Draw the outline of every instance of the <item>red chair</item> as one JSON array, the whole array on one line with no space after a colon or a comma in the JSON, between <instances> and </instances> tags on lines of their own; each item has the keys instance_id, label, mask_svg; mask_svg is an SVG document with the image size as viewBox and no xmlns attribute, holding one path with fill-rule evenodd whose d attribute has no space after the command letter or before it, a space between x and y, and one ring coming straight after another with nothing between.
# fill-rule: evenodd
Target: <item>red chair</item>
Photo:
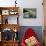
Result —
<instances>
[{"instance_id":1,"label":"red chair","mask_svg":"<svg viewBox=\"0 0 46 46\"><path fill-rule=\"evenodd\" d=\"M25 42L25 40L33 36L37 39L37 35L36 34L33 30L34 29L31 28L27 29L27 31L25 33L24 37L22 39L21 46L27 46ZM41 46L41 45L38 40L36 41L38 41L36 45L34 46Z\"/></svg>"}]
</instances>

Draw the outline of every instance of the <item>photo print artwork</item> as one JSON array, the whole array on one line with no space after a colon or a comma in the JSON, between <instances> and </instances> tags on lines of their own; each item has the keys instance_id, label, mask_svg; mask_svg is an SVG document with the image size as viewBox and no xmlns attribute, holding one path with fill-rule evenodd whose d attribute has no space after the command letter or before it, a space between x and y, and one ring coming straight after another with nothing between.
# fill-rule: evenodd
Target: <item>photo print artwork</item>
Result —
<instances>
[{"instance_id":1,"label":"photo print artwork","mask_svg":"<svg viewBox=\"0 0 46 46\"><path fill-rule=\"evenodd\" d=\"M37 16L37 9L35 8L23 8L23 18L36 18Z\"/></svg>"}]
</instances>

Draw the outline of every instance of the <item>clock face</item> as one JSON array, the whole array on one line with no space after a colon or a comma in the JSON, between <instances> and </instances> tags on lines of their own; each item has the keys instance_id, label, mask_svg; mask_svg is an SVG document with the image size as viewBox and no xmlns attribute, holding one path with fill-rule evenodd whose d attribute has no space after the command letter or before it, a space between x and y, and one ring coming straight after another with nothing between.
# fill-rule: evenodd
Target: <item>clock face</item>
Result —
<instances>
[{"instance_id":1,"label":"clock face","mask_svg":"<svg viewBox=\"0 0 46 46\"><path fill-rule=\"evenodd\" d=\"M2 10L2 15L9 15L9 10Z\"/></svg>"}]
</instances>

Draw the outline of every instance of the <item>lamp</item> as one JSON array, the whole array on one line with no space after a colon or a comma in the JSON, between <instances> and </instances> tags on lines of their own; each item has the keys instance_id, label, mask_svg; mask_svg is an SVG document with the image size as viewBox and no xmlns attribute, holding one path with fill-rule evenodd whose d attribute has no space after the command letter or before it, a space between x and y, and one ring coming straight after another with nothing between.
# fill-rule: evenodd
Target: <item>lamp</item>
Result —
<instances>
[{"instance_id":1,"label":"lamp","mask_svg":"<svg viewBox=\"0 0 46 46\"><path fill-rule=\"evenodd\" d=\"M18 0L15 0L15 8L17 3L16 1Z\"/></svg>"}]
</instances>

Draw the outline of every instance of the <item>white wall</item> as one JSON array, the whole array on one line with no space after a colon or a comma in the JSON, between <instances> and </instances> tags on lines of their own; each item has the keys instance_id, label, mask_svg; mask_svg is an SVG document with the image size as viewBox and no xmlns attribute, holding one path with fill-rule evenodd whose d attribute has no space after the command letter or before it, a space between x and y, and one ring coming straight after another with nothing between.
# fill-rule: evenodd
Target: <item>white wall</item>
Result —
<instances>
[{"instance_id":1,"label":"white wall","mask_svg":"<svg viewBox=\"0 0 46 46\"><path fill-rule=\"evenodd\" d=\"M21 8L20 11L21 9L20 16L21 14L20 19L20 23L22 26L26 26L24 25L29 26L43 26L43 11L42 0L25 0L23 1L21 0L20 6L21 4ZM23 8L36 8L37 10L37 18L35 19L25 19L23 18L23 14L22 11L23 13Z\"/></svg>"},{"instance_id":2,"label":"white wall","mask_svg":"<svg viewBox=\"0 0 46 46\"><path fill-rule=\"evenodd\" d=\"M22 26L43 26L43 19L44 15L43 17L43 11L42 0L17 0L18 4L19 8L20 6L19 13L20 13L19 16L20 14L19 20L19 24ZM37 10L37 18L35 19L30 19L32 18L28 19L24 19L23 16L23 8L36 8ZM4 7L5 6L14 6L15 5L14 1L16 0L8 0L10 1L6 0L0 0L0 6Z\"/></svg>"},{"instance_id":3,"label":"white wall","mask_svg":"<svg viewBox=\"0 0 46 46\"><path fill-rule=\"evenodd\" d=\"M1 7L5 7L14 6L15 3L13 2L16 0L0 0L0 5Z\"/></svg>"}]
</instances>

